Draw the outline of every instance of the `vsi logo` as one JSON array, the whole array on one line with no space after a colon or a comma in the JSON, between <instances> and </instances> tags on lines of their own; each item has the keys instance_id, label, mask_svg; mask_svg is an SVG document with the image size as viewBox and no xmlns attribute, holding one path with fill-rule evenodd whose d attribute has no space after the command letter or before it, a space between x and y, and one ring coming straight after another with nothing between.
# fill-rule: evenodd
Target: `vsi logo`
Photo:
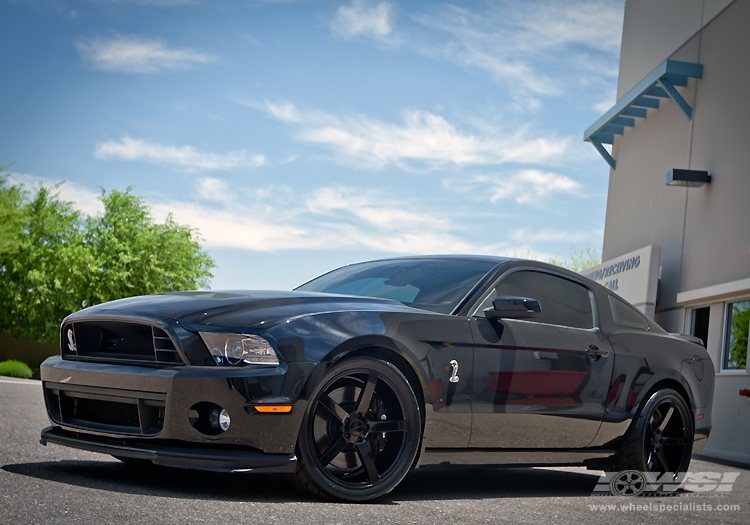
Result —
<instances>
[{"instance_id":1,"label":"vsi logo","mask_svg":"<svg viewBox=\"0 0 750 525\"><path fill-rule=\"evenodd\" d=\"M67 345L69 350L74 353L77 353L77 346L76 346L74 334L72 328L68 328L67 333L67 337L68 341Z\"/></svg>"},{"instance_id":2,"label":"vsi logo","mask_svg":"<svg viewBox=\"0 0 750 525\"><path fill-rule=\"evenodd\" d=\"M646 478L640 471L628 470L619 473L610 480L609 487L610 491L613 495L624 496L637 496L644 492L647 486Z\"/></svg>"},{"instance_id":3,"label":"vsi logo","mask_svg":"<svg viewBox=\"0 0 750 525\"><path fill-rule=\"evenodd\" d=\"M605 472L599 479L593 492L600 494L606 492L618 496L637 496L643 494L666 494L673 493L680 489L693 492L730 492L740 472L690 472L666 473L661 474L631 470L626 470L619 472Z\"/></svg>"}]
</instances>

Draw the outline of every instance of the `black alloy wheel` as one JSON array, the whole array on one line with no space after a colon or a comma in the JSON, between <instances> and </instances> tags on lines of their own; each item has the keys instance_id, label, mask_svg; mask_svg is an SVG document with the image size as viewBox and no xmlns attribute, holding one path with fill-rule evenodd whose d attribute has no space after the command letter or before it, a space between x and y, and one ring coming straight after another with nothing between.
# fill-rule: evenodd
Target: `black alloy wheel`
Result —
<instances>
[{"instance_id":1,"label":"black alloy wheel","mask_svg":"<svg viewBox=\"0 0 750 525\"><path fill-rule=\"evenodd\" d=\"M299 459L297 477L303 487L318 496L348 501L367 501L381 496L392 490L408 472L416 456L421 438L421 421L418 402L410 385L401 372L390 363L375 358L358 358L338 363L327 372L313 393L302 423L298 444Z\"/></svg>"},{"instance_id":2,"label":"black alloy wheel","mask_svg":"<svg viewBox=\"0 0 750 525\"><path fill-rule=\"evenodd\" d=\"M682 481L680 474L686 472L691 458L694 435L694 423L693 416L682 396L672 389L661 389L652 394L645 403L638 417L625 436L618 467L652 473L654 480L673 483Z\"/></svg>"}]
</instances>

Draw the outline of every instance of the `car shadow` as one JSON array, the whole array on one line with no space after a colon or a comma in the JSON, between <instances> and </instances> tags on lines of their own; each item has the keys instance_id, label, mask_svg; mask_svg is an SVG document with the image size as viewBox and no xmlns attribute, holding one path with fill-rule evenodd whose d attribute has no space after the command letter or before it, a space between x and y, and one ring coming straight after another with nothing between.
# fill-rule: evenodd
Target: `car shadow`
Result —
<instances>
[{"instance_id":1,"label":"car shadow","mask_svg":"<svg viewBox=\"0 0 750 525\"><path fill-rule=\"evenodd\" d=\"M3 471L49 481L86 488L138 495L176 498L230 501L287 502L309 500L304 493L296 489L284 476L268 474L226 473L152 466L133 466L115 461L95 461L62 460L28 463L7 464L1 467Z\"/></svg>"},{"instance_id":2,"label":"car shadow","mask_svg":"<svg viewBox=\"0 0 750 525\"><path fill-rule=\"evenodd\" d=\"M564 497L586 497L591 495L600 477L598 472L587 472L583 470L558 470L543 468L443 467L413 470L389 496L393 500L435 500L503 498Z\"/></svg>"},{"instance_id":3,"label":"car shadow","mask_svg":"<svg viewBox=\"0 0 750 525\"><path fill-rule=\"evenodd\" d=\"M290 476L255 473L222 473L162 467L136 467L113 461L60 460L42 462L7 464L1 467L6 472L74 486L137 495L218 501L290 502L317 501L294 485ZM402 501L418 501L463 499L590 496L599 478L598 474L579 471L523 468L506 469L492 468L440 467L412 471L395 490L375 502L381 504L397 504Z\"/></svg>"}]
</instances>

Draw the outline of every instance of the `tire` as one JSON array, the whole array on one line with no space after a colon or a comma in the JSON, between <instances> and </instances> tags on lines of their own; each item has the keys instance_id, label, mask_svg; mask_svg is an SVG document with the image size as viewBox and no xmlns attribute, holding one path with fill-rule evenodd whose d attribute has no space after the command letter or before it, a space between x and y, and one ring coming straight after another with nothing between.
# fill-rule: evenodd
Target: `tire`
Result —
<instances>
[{"instance_id":1,"label":"tire","mask_svg":"<svg viewBox=\"0 0 750 525\"><path fill-rule=\"evenodd\" d=\"M374 358L356 358L336 364L326 373L313 392L302 422L297 449L298 462L297 479L304 489L321 498L355 502L375 499L389 492L398 485L410 469L418 451L421 439L421 421L418 402L412 388L401 372L393 364Z\"/></svg>"},{"instance_id":2,"label":"tire","mask_svg":"<svg viewBox=\"0 0 750 525\"><path fill-rule=\"evenodd\" d=\"M618 470L630 470L651 473L653 478L669 483L681 482L680 473L687 472L691 457L694 434L694 422L692 413L682 396L673 389L661 389L650 395L644 404L637 418L633 422L624 437L617 463Z\"/></svg>"}]
</instances>

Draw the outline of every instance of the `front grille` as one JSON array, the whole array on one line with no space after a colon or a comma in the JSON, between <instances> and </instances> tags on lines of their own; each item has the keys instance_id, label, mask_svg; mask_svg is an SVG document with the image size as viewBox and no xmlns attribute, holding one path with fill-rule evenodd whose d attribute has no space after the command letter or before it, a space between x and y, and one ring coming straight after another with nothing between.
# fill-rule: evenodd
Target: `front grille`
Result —
<instances>
[{"instance_id":1,"label":"front grille","mask_svg":"<svg viewBox=\"0 0 750 525\"><path fill-rule=\"evenodd\" d=\"M56 423L73 427L119 434L150 436L158 435L163 430L166 401L166 395L157 393L142 393L102 388L63 385L58 383L44 383L45 399L49 416Z\"/></svg>"},{"instance_id":2,"label":"front grille","mask_svg":"<svg viewBox=\"0 0 750 525\"><path fill-rule=\"evenodd\" d=\"M128 322L112 321L81 321L63 325L61 337L63 357L112 362L128 362L170 364L179 364L183 361L172 339L163 329L151 325Z\"/></svg>"},{"instance_id":3,"label":"front grille","mask_svg":"<svg viewBox=\"0 0 750 525\"><path fill-rule=\"evenodd\" d=\"M82 398L75 398L74 403L72 417L85 421L94 422L109 425L132 427L136 427L140 426L138 408L137 404L131 404Z\"/></svg>"}]
</instances>

